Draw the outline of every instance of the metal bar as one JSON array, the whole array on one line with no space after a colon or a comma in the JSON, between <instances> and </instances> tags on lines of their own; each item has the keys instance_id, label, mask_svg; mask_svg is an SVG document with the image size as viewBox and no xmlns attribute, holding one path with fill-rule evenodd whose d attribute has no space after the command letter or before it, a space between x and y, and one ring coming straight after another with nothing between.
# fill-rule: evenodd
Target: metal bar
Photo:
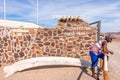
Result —
<instances>
[{"instance_id":1,"label":"metal bar","mask_svg":"<svg viewBox=\"0 0 120 80\"><path fill-rule=\"evenodd\" d=\"M97 28L98 26L98 42L100 39L100 33L101 25L101 21L98 21Z\"/></svg>"},{"instance_id":2,"label":"metal bar","mask_svg":"<svg viewBox=\"0 0 120 80\"><path fill-rule=\"evenodd\" d=\"M6 0L4 0L4 19L6 22ZM4 32L5 37L7 34L7 29L6 28L8 27L4 26L5 27Z\"/></svg>"},{"instance_id":3,"label":"metal bar","mask_svg":"<svg viewBox=\"0 0 120 80\"><path fill-rule=\"evenodd\" d=\"M100 20L89 24L90 25L97 24L98 29L97 38L98 42L100 39L100 33L101 25L101 21ZM97 76L96 80L100 80L99 78L100 70L99 72L99 67L97 67Z\"/></svg>"},{"instance_id":4,"label":"metal bar","mask_svg":"<svg viewBox=\"0 0 120 80\"><path fill-rule=\"evenodd\" d=\"M6 20L6 0L4 0L4 20Z\"/></svg>"},{"instance_id":5,"label":"metal bar","mask_svg":"<svg viewBox=\"0 0 120 80\"><path fill-rule=\"evenodd\" d=\"M38 26L38 15L39 15L38 12L38 7L39 3L38 5L38 0L37 1L37 6L36 4L37 12L37 21L36 19L37 22L36 22Z\"/></svg>"},{"instance_id":6,"label":"metal bar","mask_svg":"<svg viewBox=\"0 0 120 80\"><path fill-rule=\"evenodd\" d=\"M98 21L95 22L88 24L91 25L98 23Z\"/></svg>"},{"instance_id":7,"label":"metal bar","mask_svg":"<svg viewBox=\"0 0 120 80\"><path fill-rule=\"evenodd\" d=\"M97 36L98 38L98 42L100 39L100 34L101 24L101 20L88 24L90 25L97 24L98 30Z\"/></svg>"}]
</instances>

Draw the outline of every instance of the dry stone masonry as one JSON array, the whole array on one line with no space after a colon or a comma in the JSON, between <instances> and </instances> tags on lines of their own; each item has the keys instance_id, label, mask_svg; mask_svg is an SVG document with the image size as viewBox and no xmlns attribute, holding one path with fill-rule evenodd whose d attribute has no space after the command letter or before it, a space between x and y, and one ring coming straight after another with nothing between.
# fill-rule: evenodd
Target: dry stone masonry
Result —
<instances>
[{"instance_id":1,"label":"dry stone masonry","mask_svg":"<svg viewBox=\"0 0 120 80\"><path fill-rule=\"evenodd\" d=\"M56 28L18 28L6 28L8 29L1 28L0 31L0 63L12 63L21 60L34 57L51 56L64 56L70 57L81 58L86 59L86 57L88 54L90 48L97 40L97 28L95 27L90 26L88 23L78 18L61 18L58 23Z\"/></svg>"}]
</instances>

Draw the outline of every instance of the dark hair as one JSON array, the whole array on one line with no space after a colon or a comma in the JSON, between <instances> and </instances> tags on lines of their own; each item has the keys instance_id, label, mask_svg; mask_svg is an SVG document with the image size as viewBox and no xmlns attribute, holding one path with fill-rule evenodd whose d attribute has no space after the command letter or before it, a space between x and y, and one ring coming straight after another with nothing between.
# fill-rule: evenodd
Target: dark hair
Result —
<instances>
[{"instance_id":1,"label":"dark hair","mask_svg":"<svg viewBox=\"0 0 120 80\"><path fill-rule=\"evenodd\" d=\"M106 34L105 39L111 39L112 41L113 37L111 35L107 35Z\"/></svg>"}]
</instances>

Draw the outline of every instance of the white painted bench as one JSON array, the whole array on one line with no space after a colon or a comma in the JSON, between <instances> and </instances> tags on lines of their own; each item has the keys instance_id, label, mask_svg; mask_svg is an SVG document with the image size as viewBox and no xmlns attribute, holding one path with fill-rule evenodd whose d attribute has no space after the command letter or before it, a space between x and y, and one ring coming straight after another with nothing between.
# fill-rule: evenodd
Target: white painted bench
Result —
<instances>
[{"instance_id":1,"label":"white painted bench","mask_svg":"<svg viewBox=\"0 0 120 80\"><path fill-rule=\"evenodd\" d=\"M3 69L6 74L5 77L7 77L15 73L16 72L21 71L32 68L36 67L47 66L52 66L53 64L53 66L57 65L60 66L58 65L67 66L76 66L81 67L79 66L84 67L90 67L90 65L91 63L87 61L81 60L76 58L64 57L35 57L37 58L32 58L19 61L9 66L5 66Z\"/></svg>"}]
</instances>

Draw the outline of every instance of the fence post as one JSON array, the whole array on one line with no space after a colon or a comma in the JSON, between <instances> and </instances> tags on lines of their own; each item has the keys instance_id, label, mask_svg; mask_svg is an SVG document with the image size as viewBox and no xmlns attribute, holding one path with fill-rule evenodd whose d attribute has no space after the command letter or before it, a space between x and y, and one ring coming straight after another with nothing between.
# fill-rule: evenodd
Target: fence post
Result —
<instances>
[{"instance_id":1,"label":"fence post","mask_svg":"<svg viewBox=\"0 0 120 80\"><path fill-rule=\"evenodd\" d=\"M103 74L104 80L108 80L108 68L107 57L107 53L104 52L104 69Z\"/></svg>"}]
</instances>

